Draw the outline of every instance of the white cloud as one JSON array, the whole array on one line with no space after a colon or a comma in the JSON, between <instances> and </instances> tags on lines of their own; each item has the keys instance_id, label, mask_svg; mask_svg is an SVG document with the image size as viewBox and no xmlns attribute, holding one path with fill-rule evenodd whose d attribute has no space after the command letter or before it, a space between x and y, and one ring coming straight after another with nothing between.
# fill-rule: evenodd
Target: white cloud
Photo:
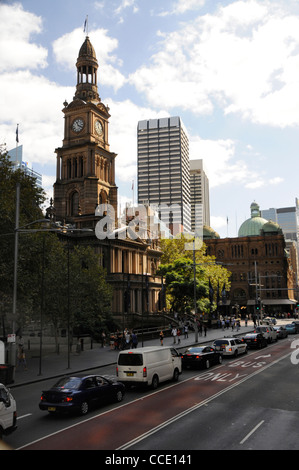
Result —
<instances>
[{"instance_id":1,"label":"white cloud","mask_svg":"<svg viewBox=\"0 0 299 470\"><path fill-rule=\"evenodd\" d=\"M41 32L42 26L42 22L41 18L31 13L25 11L20 3L16 3L11 6L4 4L0 5L0 31L1 29L0 44L1 70L6 71L24 68L35 69L47 67L47 50L39 45L29 42L33 35Z\"/></svg>"},{"instance_id":2,"label":"white cloud","mask_svg":"<svg viewBox=\"0 0 299 470\"><path fill-rule=\"evenodd\" d=\"M187 11L200 9L205 4L205 0L176 0L178 1L174 2L173 7L170 11L165 11L159 14L159 16L178 15L186 13Z\"/></svg>"},{"instance_id":3,"label":"white cloud","mask_svg":"<svg viewBox=\"0 0 299 470\"><path fill-rule=\"evenodd\" d=\"M210 188L234 182L235 183L245 182L248 178L256 176L249 170L247 164L243 161L236 161L235 156L235 142L229 139L225 140L215 140L203 139L197 136L193 137L190 137L189 148L190 146L190 159L195 159L202 158L204 162L205 171L209 179L209 184Z\"/></svg>"},{"instance_id":4,"label":"white cloud","mask_svg":"<svg viewBox=\"0 0 299 470\"><path fill-rule=\"evenodd\" d=\"M233 113L257 123L281 127L299 125L299 96L297 92L299 84L299 77L297 72L299 65L299 18L288 13L286 4L285 10L273 1L241 0L218 8L215 13L199 16L194 21L183 24L180 30L165 34L159 33L161 40L158 52L153 55L149 65L143 65L128 78L138 91L144 94L150 103L155 103L170 110L178 107L196 114L210 114L216 106L220 106L225 114Z\"/></svg>"},{"instance_id":5,"label":"white cloud","mask_svg":"<svg viewBox=\"0 0 299 470\"><path fill-rule=\"evenodd\" d=\"M118 14L119 14L127 8L132 7L133 9L133 13L135 13L140 10L139 9L137 0L121 0L120 5L115 9L115 13Z\"/></svg>"}]
</instances>

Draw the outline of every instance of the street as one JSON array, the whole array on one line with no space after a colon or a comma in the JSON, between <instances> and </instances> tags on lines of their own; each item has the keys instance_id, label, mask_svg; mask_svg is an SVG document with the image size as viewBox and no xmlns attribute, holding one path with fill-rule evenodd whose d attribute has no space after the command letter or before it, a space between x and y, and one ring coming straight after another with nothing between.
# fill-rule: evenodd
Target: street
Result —
<instances>
[{"instance_id":1,"label":"street","mask_svg":"<svg viewBox=\"0 0 299 470\"><path fill-rule=\"evenodd\" d=\"M171 450L222 449L299 449L299 433L297 428L299 404L297 388L298 365L290 359L294 351L294 342L299 336L290 335L287 339L283 339L261 350L251 352L235 359L226 358L221 365L206 370L184 371L177 383L170 382L162 386L155 392L132 389L128 391L122 404L114 404L106 405L91 412L88 417L70 416L51 416L38 410L38 405L41 391L54 383L51 380L15 388L14 395L18 404L18 430L13 434L5 438L5 442L15 449L67 449L140 450L167 449ZM101 374L113 374L115 369L111 366L100 370Z\"/></svg>"}]
</instances>

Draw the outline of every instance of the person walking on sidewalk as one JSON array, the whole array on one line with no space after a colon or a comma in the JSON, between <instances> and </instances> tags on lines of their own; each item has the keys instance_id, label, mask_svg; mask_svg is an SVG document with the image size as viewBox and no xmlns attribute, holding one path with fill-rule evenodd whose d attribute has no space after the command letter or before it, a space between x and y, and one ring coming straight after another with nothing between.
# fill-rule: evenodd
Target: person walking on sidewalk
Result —
<instances>
[{"instance_id":1,"label":"person walking on sidewalk","mask_svg":"<svg viewBox=\"0 0 299 470\"><path fill-rule=\"evenodd\" d=\"M163 345L164 334L162 330L161 330L159 335L160 339L160 343L162 347Z\"/></svg>"},{"instance_id":2,"label":"person walking on sidewalk","mask_svg":"<svg viewBox=\"0 0 299 470\"><path fill-rule=\"evenodd\" d=\"M180 344L180 338L181 332L179 328L178 327L177 332L178 344Z\"/></svg>"},{"instance_id":3,"label":"person walking on sidewalk","mask_svg":"<svg viewBox=\"0 0 299 470\"><path fill-rule=\"evenodd\" d=\"M173 327L172 331L173 341L174 345L176 343L177 331L176 327Z\"/></svg>"}]
</instances>

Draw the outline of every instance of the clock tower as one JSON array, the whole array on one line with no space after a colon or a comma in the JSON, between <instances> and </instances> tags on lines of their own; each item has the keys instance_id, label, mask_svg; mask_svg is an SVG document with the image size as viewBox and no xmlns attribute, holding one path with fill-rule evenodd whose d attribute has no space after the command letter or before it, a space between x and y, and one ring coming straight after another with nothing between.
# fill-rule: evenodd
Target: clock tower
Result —
<instances>
[{"instance_id":1,"label":"clock tower","mask_svg":"<svg viewBox=\"0 0 299 470\"><path fill-rule=\"evenodd\" d=\"M56 212L56 219L75 224L78 228L83 227L94 227L99 217L95 217L95 210L98 204L109 204L114 207L117 216L117 188L115 182L115 160L116 154L111 152L108 141L109 107L102 103L98 93L97 78L98 64L93 46L87 36L80 50L76 65L77 69L77 82L75 95L70 105L65 101L63 111L65 120L63 146L56 149L57 159L56 181L54 185L54 204Z\"/></svg>"}]
</instances>

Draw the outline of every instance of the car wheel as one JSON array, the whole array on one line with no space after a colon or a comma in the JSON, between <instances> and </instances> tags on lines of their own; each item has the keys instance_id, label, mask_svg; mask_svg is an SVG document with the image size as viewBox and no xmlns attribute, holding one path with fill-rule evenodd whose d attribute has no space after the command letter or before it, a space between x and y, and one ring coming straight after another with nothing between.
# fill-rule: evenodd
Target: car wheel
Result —
<instances>
[{"instance_id":1,"label":"car wheel","mask_svg":"<svg viewBox=\"0 0 299 470\"><path fill-rule=\"evenodd\" d=\"M88 413L89 409L89 407L88 402L85 401L81 403L80 408L80 414L82 415L86 415Z\"/></svg>"},{"instance_id":2,"label":"car wheel","mask_svg":"<svg viewBox=\"0 0 299 470\"><path fill-rule=\"evenodd\" d=\"M223 355L219 355L218 359L218 363L221 364L223 359L222 356Z\"/></svg>"},{"instance_id":3,"label":"car wheel","mask_svg":"<svg viewBox=\"0 0 299 470\"><path fill-rule=\"evenodd\" d=\"M206 370L207 369L211 368L210 367L210 361L207 359L205 363Z\"/></svg>"},{"instance_id":4,"label":"car wheel","mask_svg":"<svg viewBox=\"0 0 299 470\"><path fill-rule=\"evenodd\" d=\"M178 381L179 377L179 370L177 369L174 370L173 379L174 381Z\"/></svg>"},{"instance_id":5,"label":"car wheel","mask_svg":"<svg viewBox=\"0 0 299 470\"><path fill-rule=\"evenodd\" d=\"M120 389L118 392L117 390L116 396L116 400L117 402L121 402L123 399L124 394L123 393Z\"/></svg>"},{"instance_id":6,"label":"car wheel","mask_svg":"<svg viewBox=\"0 0 299 470\"><path fill-rule=\"evenodd\" d=\"M154 375L153 379L152 380L152 387L153 389L157 389L159 384L159 379L157 375Z\"/></svg>"}]
</instances>

